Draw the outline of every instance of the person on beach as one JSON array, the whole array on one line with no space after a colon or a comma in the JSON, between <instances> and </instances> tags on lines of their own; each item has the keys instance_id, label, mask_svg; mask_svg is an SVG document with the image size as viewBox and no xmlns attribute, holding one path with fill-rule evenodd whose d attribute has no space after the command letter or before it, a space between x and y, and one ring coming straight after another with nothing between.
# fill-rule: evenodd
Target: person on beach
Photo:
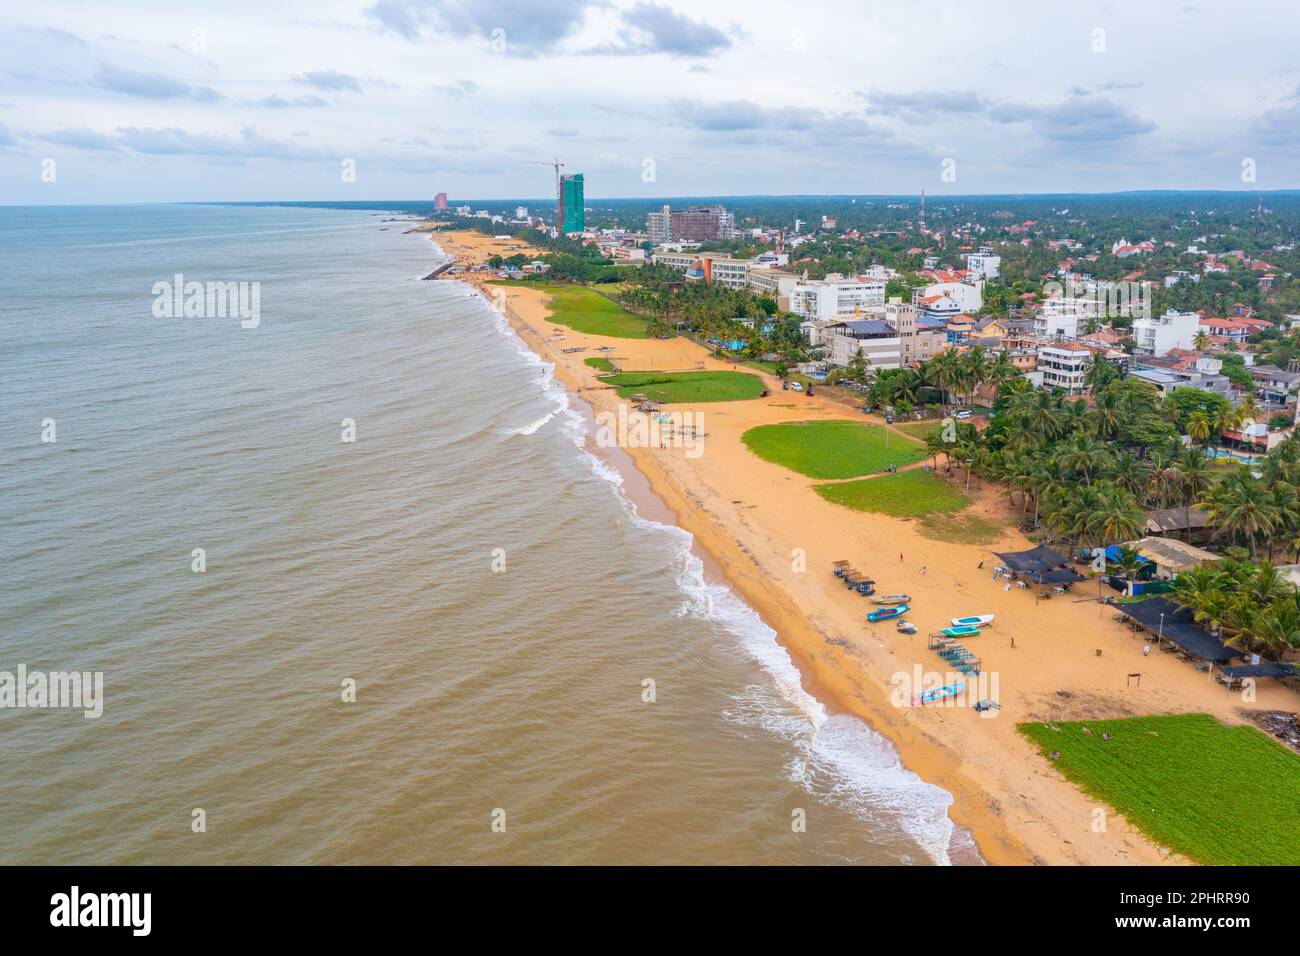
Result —
<instances>
[{"instance_id":1,"label":"person on beach","mask_svg":"<svg viewBox=\"0 0 1300 956\"><path fill-rule=\"evenodd\" d=\"M1150 645L1145 643L1142 649L1143 656L1149 656L1150 652Z\"/></svg>"},{"instance_id":2,"label":"person on beach","mask_svg":"<svg viewBox=\"0 0 1300 956\"><path fill-rule=\"evenodd\" d=\"M904 560L904 556L902 552L900 552L900 562L903 562Z\"/></svg>"}]
</instances>

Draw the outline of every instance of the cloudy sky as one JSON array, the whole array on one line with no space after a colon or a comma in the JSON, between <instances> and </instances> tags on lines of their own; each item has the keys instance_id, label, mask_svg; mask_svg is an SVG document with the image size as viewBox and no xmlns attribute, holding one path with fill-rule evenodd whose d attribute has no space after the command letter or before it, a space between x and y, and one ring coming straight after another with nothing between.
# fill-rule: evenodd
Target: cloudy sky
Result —
<instances>
[{"instance_id":1,"label":"cloudy sky","mask_svg":"<svg viewBox=\"0 0 1300 956\"><path fill-rule=\"evenodd\" d=\"M1002 0L810 0L806 2L642 0L226 0L222 3L46 1L6 4L0 16L0 203L290 199L427 199L440 190L458 199L549 196L552 172L528 162L558 156L586 177L590 197L775 194L1048 192L1156 188L1274 189L1300 187L1300 4L1287 0L1109 3ZM1253 161L1255 183L1242 183L1245 160Z\"/></svg>"}]
</instances>

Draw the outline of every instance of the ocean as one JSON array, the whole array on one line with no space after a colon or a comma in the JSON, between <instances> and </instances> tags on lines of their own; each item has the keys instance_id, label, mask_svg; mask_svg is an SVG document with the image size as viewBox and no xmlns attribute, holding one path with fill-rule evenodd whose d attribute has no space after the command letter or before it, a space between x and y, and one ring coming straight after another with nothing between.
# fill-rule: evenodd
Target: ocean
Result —
<instances>
[{"instance_id":1,"label":"ocean","mask_svg":"<svg viewBox=\"0 0 1300 956\"><path fill-rule=\"evenodd\" d=\"M440 260L438 247L389 214L333 208L174 206L0 208L0 401L0 670L102 672L102 716L74 708L0 707L0 863L359 864L930 864L979 862L969 837L948 821L949 795L905 770L891 744L856 718L830 713L809 693L773 631L721 580L619 452L593 454L589 414L476 294L460 283L420 281ZM244 282L244 314L167 314L186 283Z\"/></svg>"}]
</instances>

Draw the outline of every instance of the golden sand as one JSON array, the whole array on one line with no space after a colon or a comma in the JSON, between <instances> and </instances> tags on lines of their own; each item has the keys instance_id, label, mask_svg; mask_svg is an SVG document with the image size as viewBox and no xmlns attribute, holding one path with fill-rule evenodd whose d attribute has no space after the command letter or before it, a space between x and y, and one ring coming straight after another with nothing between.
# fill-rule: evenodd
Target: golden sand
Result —
<instances>
[{"instance_id":1,"label":"golden sand","mask_svg":"<svg viewBox=\"0 0 1300 956\"><path fill-rule=\"evenodd\" d=\"M657 493L739 592L773 628L806 677L808 690L832 708L856 714L896 743L905 766L954 795L951 818L971 831L986 861L1003 864L1153 864L1182 861L1108 811L1104 832L1094 832L1096 803L1063 777L1014 728L1023 721L1101 719L1146 714L1206 712L1227 723L1242 723L1239 698L1190 665L1155 649L1143 657L1144 640L1111 619L1114 611L1097 603L1097 583L1078 584L1072 593L1036 603L1034 593L991 580L996 559L986 547L938 541L920 534L915 522L851 510L829 503L812 491L815 481L753 456L739 436L760 424L818 418L865 417L828 398L782 391L778 379L763 375L772 393L767 399L671 408L703 413L707 434L703 454L694 457L682 448L626 449ZM601 412L623 403L584 361L602 344L629 358L675 356L713 368L732 368L689 340L619 340L565 330L560 339L541 290L508 287L508 319L530 348L556 366L556 378ZM924 636L957 616L995 612L995 624L967 644L981 655L986 671L999 673L1001 709L992 719L965 707L897 707L890 703L890 676L919 664L928 671L945 669ZM845 559L877 580L880 593L910 592L918 635L899 635L891 621L872 626L864 620L869 601L845 589L830 571L833 560ZM1032 546L1011 524L1006 498L986 489L966 512L1004 519L1010 529L994 544L1002 551ZM1300 709L1298 695L1279 686L1260 686L1256 708ZM796 548L806 552L806 571L796 570ZM588 351L566 355L561 348L586 345Z\"/></svg>"}]
</instances>

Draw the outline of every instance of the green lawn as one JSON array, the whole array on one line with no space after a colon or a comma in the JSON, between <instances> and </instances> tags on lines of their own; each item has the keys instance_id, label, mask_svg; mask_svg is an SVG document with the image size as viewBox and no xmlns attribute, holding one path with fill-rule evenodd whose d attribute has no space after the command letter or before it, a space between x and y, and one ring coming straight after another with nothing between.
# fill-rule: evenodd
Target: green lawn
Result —
<instances>
[{"instance_id":1,"label":"green lawn","mask_svg":"<svg viewBox=\"0 0 1300 956\"><path fill-rule=\"evenodd\" d=\"M627 311L605 296L583 286L555 283L501 281L494 284L523 286L537 288L553 297L549 305L552 312L550 321L582 333L624 338L648 338L647 322Z\"/></svg>"},{"instance_id":2,"label":"green lawn","mask_svg":"<svg viewBox=\"0 0 1300 956\"><path fill-rule=\"evenodd\" d=\"M585 364L602 372L613 372L614 368L608 359L602 356L590 357L585 359Z\"/></svg>"},{"instance_id":3,"label":"green lawn","mask_svg":"<svg viewBox=\"0 0 1300 956\"><path fill-rule=\"evenodd\" d=\"M1296 837L1296 811L1300 804L1300 757L1249 725L1226 727L1207 714L1188 714L1057 724L1057 731L1040 723L1020 724L1019 730L1039 745L1044 753L1060 752L1053 764L1091 796L1105 802L1158 843L1199 862L1212 865L1300 865L1300 841Z\"/></svg>"},{"instance_id":4,"label":"green lawn","mask_svg":"<svg viewBox=\"0 0 1300 956\"><path fill-rule=\"evenodd\" d=\"M846 420L831 420L785 423L760 426L743 433L742 440L759 457L813 478L848 478L879 472L889 465L904 465L919 461L927 454L923 446L894 434L889 434L884 427Z\"/></svg>"},{"instance_id":5,"label":"green lawn","mask_svg":"<svg viewBox=\"0 0 1300 956\"><path fill-rule=\"evenodd\" d=\"M826 500L858 510L888 514L897 517L924 518L939 514L952 514L966 507L968 499L961 491L924 469L847 482L817 485L814 490Z\"/></svg>"},{"instance_id":6,"label":"green lawn","mask_svg":"<svg viewBox=\"0 0 1300 956\"><path fill-rule=\"evenodd\" d=\"M931 434L939 430L943 423L939 420L904 423L895 426L908 435L921 441L925 441Z\"/></svg>"},{"instance_id":7,"label":"green lawn","mask_svg":"<svg viewBox=\"0 0 1300 956\"><path fill-rule=\"evenodd\" d=\"M741 400L757 398L764 387L761 379L752 374L732 371L693 371L689 372L626 372L602 377L601 381L615 386L619 397L629 398L640 393L663 403L691 403Z\"/></svg>"}]
</instances>

